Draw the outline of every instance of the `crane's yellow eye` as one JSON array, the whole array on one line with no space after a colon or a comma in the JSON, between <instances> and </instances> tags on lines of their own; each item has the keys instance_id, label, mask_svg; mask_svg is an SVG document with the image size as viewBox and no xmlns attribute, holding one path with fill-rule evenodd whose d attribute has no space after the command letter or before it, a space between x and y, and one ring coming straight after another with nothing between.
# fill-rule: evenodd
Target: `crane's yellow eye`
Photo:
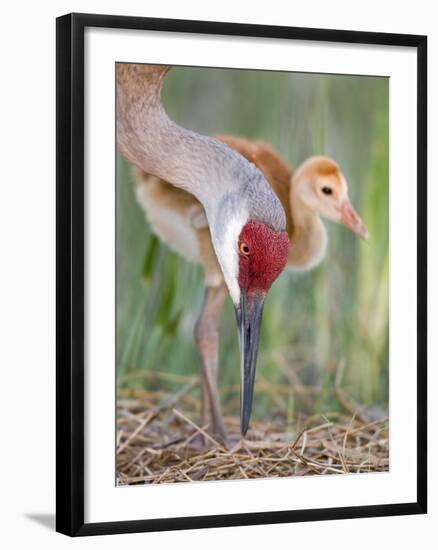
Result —
<instances>
[{"instance_id":1,"label":"crane's yellow eye","mask_svg":"<svg viewBox=\"0 0 438 550\"><path fill-rule=\"evenodd\" d=\"M242 242L240 242L239 246L239 250L241 254L245 256L249 256L250 255L250 251L249 248L246 243Z\"/></svg>"}]
</instances>

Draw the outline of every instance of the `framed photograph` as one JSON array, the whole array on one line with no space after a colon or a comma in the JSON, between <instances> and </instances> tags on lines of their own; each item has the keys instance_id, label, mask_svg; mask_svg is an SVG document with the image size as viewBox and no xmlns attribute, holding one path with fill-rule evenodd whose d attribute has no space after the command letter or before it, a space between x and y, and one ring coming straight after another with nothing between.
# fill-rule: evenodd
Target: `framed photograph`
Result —
<instances>
[{"instance_id":1,"label":"framed photograph","mask_svg":"<svg viewBox=\"0 0 438 550\"><path fill-rule=\"evenodd\" d=\"M426 460L426 177L427 41L425 36L80 14L70 14L57 19L57 531L74 536L426 513L427 503Z\"/></svg>"}]
</instances>

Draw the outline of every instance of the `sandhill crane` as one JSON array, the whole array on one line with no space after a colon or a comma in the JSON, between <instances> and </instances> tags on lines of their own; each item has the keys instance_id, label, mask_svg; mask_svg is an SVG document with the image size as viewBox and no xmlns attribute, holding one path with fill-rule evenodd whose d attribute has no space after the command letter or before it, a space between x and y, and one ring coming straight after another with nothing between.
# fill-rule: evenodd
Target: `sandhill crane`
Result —
<instances>
[{"instance_id":1,"label":"sandhill crane","mask_svg":"<svg viewBox=\"0 0 438 550\"><path fill-rule=\"evenodd\" d=\"M218 356L218 326L223 303L226 296L226 288L221 270L213 250L208 223L202 205L192 195L174 187L163 180L136 169L135 173L137 198L144 209L153 231L159 238L186 259L200 263L203 268L206 288L204 303L195 328L195 337L203 367L201 371L202 393L201 426L208 426L216 436L225 437L222 419L217 384ZM327 232L320 216L345 224L351 230L363 238L368 238L367 230L349 201L347 183L336 162L327 157L318 156L309 158L298 169L294 175L289 165L267 144L230 136L217 136L218 141L229 145L260 169L283 205L287 222L287 231L291 240L288 252L287 267L297 271L307 271L317 266L326 254ZM240 247L241 259L252 254L252 249L241 242Z\"/></svg>"},{"instance_id":2,"label":"sandhill crane","mask_svg":"<svg viewBox=\"0 0 438 550\"><path fill-rule=\"evenodd\" d=\"M285 267L288 254L288 237L284 210L280 201L258 168L226 144L180 127L168 117L161 103L161 90L164 78L170 68L166 66L118 63L117 68L117 138L119 150L127 160L146 172L192 194L203 207L209 228L212 246L227 288L235 306L241 353L241 431L244 436L247 432L251 410L259 334L265 296L274 281ZM210 350L209 337L198 336L204 385L208 392L214 419L214 426L220 433L224 433ZM209 310L212 299L208 298L204 310ZM200 331L208 330L208 324L201 323Z\"/></svg>"}]
</instances>

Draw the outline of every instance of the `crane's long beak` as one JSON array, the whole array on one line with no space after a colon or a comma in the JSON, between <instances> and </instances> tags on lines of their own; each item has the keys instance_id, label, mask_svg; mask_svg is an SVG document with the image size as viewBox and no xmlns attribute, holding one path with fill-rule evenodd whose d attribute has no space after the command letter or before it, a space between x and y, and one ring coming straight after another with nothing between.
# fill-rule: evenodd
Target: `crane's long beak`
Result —
<instances>
[{"instance_id":1,"label":"crane's long beak","mask_svg":"<svg viewBox=\"0 0 438 550\"><path fill-rule=\"evenodd\" d=\"M368 231L362 220L348 199L347 198L341 207L341 222L352 231L364 239L367 240L369 236Z\"/></svg>"},{"instance_id":2,"label":"crane's long beak","mask_svg":"<svg viewBox=\"0 0 438 550\"><path fill-rule=\"evenodd\" d=\"M248 294L241 290L240 303L236 310L236 316L239 329L239 337L241 361L241 427L241 432L244 436L248 429L252 405L256 363L258 348L265 293Z\"/></svg>"}]
</instances>

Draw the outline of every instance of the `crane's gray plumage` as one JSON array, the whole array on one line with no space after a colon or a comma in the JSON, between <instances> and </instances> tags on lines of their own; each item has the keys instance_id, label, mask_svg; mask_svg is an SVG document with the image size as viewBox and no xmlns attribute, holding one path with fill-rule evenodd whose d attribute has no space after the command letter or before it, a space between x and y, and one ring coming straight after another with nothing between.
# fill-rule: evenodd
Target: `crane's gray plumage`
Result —
<instances>
[{"instance_id":1,"label":"crane's gray plumage","mask_svg":"<svg viewBox=\"0 0 438 550\"><path fill-rule=\"evenodd\" d=\"M193 194L203 206L208 220L213 247L222 270L227 287L236 309L236 319L240 328L241 368L244 382L241 405L241 425L243 435L248 427L251 405L263 302L267 289L247 296L247 287L241 289L239 278L239 238L246 227L257 227L276 235L286 230L286 216L280 201L259 170L238 153L223 143L180 127L166 115L160 99L162 84L169 67L155 65L117 64L117 117L118 145L121 152L127 159L144 171L162 179ZM283 269L287 259L287 249L284 245L284 233L275 269L268 272L278 277L277 267ZM271 251L269 260L275 259L275 251L266 244L263 249ZM263 267L256 272L264 275L267 271ZM219 410L216 402L215 411Z\"/></svg>"},{"instance_id":2,"label":"crane's gray plumage","mask_svg":"<svg viewBox=\"0 0 438 550\"><path fill-rule=\"evenodd\" d=\"M163 109L160 98L163 81L170 67L157 65L117 64L118 86L117 92L118 130L118 146L124 156L146 172L161 178L193 194L204 206L213 234L221 229L218 224L238 210L245 210L249 219L265 223L275 231L285 231L286 221L282 205L260 171L237 152L221 142L180 127L169 118Z\"/></svg>"}]
</instances>

